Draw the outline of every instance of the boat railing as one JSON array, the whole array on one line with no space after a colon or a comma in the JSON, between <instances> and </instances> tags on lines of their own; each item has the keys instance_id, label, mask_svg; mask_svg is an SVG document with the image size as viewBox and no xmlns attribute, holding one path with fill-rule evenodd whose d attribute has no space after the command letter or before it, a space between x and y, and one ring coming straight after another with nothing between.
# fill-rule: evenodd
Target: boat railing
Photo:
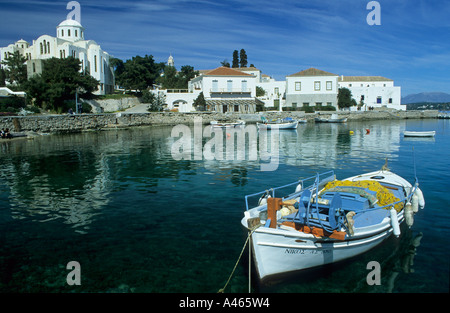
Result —
<instances>
[{"instance_id":1,"label":"boat railing","mask_svg":"<svg viewBox=\"0 0 450 313\"><path fill-rule=\"evenodd\" d=\"M301 186L301 190L297 192L290 192L280 197L286 200L294 198L300 194L303 190L308 189L313 189L320 188L320 186L325 186L325 184L335 179L335 174L333 170L331 170L314 176L303 179L281 186L272 188L259 192L247 195L245 197L246 210L249 211L249 199L259 196L260 197L266 194L272 197L278 196L279 197L281 190L294 186ZM317 175L319 176L319 182L318 186L316 186ZM307 187L306 184L310 184Z\"/></svg>"},{"instance_id":2,"label":"boat railing","mask_svg":"<svg viewBox=\"0 0 450 313\"><path fill-rule=\"evenodd\" d=\"M333 170L303 179L284 185L259 192L251 194L245 196L246 210L249 211L249 199L257 196L261 197L263 195L269 195L272 197L278 196L279 198L281 190L291 187L295 185L300 185L303 187L296 192L288 192L286 196L281 196L284 200L288 200L294 198L298 196L306 189L310 189L312 197L321 189L325 186L325 184L335 179L335 175ZM410 202L414 193L418 187L418 182L416 177L416 183L412 186L411 190L407 196L402 198L395 202L386 204L387 205L374 207L358 212L354 212L358 215L366 212L384 209L388 209L392 208L401 203ZM259 205L262 209L266 207L266 205ZM307 183L311 183L307 186L306 185Z\"/></svg>"}]
</instances>

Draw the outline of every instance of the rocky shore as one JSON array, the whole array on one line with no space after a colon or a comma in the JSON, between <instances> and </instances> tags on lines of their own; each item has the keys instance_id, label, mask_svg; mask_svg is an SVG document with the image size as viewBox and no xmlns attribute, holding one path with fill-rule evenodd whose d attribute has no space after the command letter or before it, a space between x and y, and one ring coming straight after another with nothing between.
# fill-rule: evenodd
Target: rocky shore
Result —
<instances>
[{"instance_id":1,"label":"rocky shore","mask_svg":"<svg viewBox=\"0 0 450 313\"><path fill-rule=\"evenodd\" d=\"M103 114L59 115L7 116L9 117L0 117L0 128L8 128L11 132L24 134L51 133L66 133L96 130L124 128L137 126L166 125L174 125L183 124L190 125L194 123L194 118L201 118L202 124L208 124L214 120L226 122L227 121L243 120L247 123L254 123L261 121L261 117L264 116L269 119L291 117L295 119L306 118L309 122L314 123L315 117L329 117L332 113L336 113L340 118L347 117L349 122L354 121L372 120L419 119L438 118L438 111L434 110L426 111L396 111L392 112L386 111L346 112L318 112L314 113L294 112L262 112L254 114L220 113L211 112L181 113L174 112L154 113L107 113Z\"/></svg>"}]
</instances>

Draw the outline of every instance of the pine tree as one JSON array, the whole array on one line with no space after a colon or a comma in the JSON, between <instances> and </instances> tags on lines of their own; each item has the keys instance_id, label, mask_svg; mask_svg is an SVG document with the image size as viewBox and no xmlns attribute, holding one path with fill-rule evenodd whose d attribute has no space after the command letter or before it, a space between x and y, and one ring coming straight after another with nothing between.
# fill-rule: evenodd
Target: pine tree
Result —
<instances>
[{"instance_id":1,"label":"pine tree","mask_svg":"<svg viewBox=\"0 0 450 313\"><path fill-rule=\"evenodd\" d=\"M1 63L6 66L4 71L5 75L5 79L11 84L20 85L27 81L27 68L26 63L27 59L21 55L19 51L16 51L13 53L8 52L7 58L3 61Z\"/></svg>"},{"instance_id":2,"label":"pine tree","mask_svg":"<svg viewBox=\"0 0 450 313\"><path fill-rule=\"evenodd\" d=\"M240 52L240 67L242 68L246 68L248 63L247 60L247 55L245 50L243 49L241 49Z\"/></svg>"},{"instance_id":3,"label":"pine tree","mask_svg":"<svg viewBox=\"0 0 450 313\"><path fill-rule=\"evenodd\" d=\"M197 98L194 101L193 105L196 109L196 111L206 111L206 101L204 97L203 92L201 92Z\"/></svg>"},{"instance_id":4,"label":"pine tree","mask_svg":"<svg viewBox=\"0 0 450 313\"><path fill-rule=\"evenodd\" d=\"M234 50L233 54L232 67L233 68L239 68L239 55L238 50Z\"/></svg>"}]
</instances>

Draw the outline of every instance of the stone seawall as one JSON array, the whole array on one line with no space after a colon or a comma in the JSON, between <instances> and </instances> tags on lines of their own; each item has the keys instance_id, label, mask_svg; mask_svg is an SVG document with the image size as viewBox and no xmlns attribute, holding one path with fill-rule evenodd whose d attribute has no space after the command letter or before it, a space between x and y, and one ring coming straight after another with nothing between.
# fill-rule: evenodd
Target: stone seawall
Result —
<instances>
[{"instance_id":1,"label":"stone seawall","mask_svg":"<svg viewBox=\"0 0 450 313\"><path fill-rule=\"evenodd\" d=\"M261 116L271 119L288 117L297 118L305 118L310 122L314 122L314 118L319 116L319 113L290 112L263 112L256 114L188 113L166 112L164 113L123 113L101 114L63 115L52 115L0 117L0 128L9 128L11 132L63 133L68 132L79 132L87 130L92 130L153 125L171 125L184 124L189 125L194 123L194 118L201 118L202 124L208 124L214 120L226 122L240 119L250 123L255 123L261 120ZM358 112L334 112L341 117L347 117L349 122L361 120L394 119L413 119L434 118L438 118L438 111L433 111L409 111L387 112L380 111ZM321 117L329 117L332 113L320 112Z\"/></svg>"}]
</instances>

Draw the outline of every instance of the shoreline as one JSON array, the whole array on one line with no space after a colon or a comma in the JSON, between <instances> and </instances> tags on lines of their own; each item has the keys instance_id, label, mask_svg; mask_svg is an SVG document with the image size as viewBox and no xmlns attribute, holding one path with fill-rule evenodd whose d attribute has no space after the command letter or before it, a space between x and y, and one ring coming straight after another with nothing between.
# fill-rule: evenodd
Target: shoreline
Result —
<instances>
[{"instance_id":1,"label":"shoreline","mask_svg":"<svg viewBox=\"0 0 450 313\"><path fill-rule=\"evenodd\" d=\"M67 115L69 114L53 115L10 116L0 117L0 128L7 128L13 133L24 133L36 136L44 134L65 133L73 133L87 131L93 131L113 129L124 129L139 126L173 126L181 124L188 125L194 124L194 118L201 118L203 124L208 124L212 121L216 120L224 122L232 122L239 119L251 124L261 121L261 117L264 116L268 119L282 118L289 117L296 119L307 119L308 123L314 123L314 119L319 116L326 118L331 116L331 114L336 114L341 118L347 118L348 122L357 121L411 119L438 119L438 110L428 110L426 111L365 111L359 112L337 111L324 111L313 113L305 113L301 111L291 112L277 112L269 111L252 114L201 112L184 113L170 112L128 113L129 112L112 113ZM27 136L12 139L30 138Z\"/></svg>"}]
</instances>

